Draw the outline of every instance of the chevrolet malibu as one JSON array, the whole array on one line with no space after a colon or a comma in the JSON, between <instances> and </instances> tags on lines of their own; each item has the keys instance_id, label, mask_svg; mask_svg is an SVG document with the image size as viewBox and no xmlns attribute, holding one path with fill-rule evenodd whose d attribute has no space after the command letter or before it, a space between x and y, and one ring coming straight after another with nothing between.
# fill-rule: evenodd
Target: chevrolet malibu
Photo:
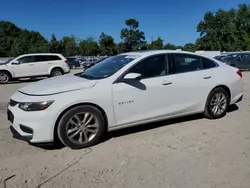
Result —
<instances>
[{"instance_id":1,"label":"chevrolet malibu","mask_svg":"<svg viewBox=\"0 0 250 188\"><path fill-rule=\"evenodd\" d=\"M61 76L40 81L22 88L11 97L8 108L8 119L12 124L10 127L14 137L25 140L31 143L40 143L53 142L58 138L64 145L74 149L78 149L87 147L97 144L106 132L137 125L183 116L194 114L203 113L206 118L213 119L221 118L225 116L229 106L242 100L243 94L242 74L238 69L219 62L219 61L191 53L180 51L157 50L153 51L143 51L120 54L106 59L81 74Z\"/></svg>"}]
</instances>

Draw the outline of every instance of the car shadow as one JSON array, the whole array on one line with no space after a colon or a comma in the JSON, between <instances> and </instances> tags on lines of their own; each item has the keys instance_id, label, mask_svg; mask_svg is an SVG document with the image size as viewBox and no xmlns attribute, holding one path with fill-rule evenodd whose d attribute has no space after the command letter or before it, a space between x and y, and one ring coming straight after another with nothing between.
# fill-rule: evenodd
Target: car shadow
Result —
<instances>
[{"instance_id":1,"label":"car shadow","mask_svg":"<svg viewBox=\"0 0 250 188\"><path fill-rule=\"evenodd\" d=\"M185 122L193 121L201 119L205 119L204 118L203 114L194 114L196 115L191 115L182 117L165 120L152 123L149 123L131 127L118 130L110 132L107 133L100 142L100 144L105 142L113 138L115 138L133 134L154 129L165 126L172 125ZM47 150L59 150L66 147L57 139L56 143L36 144L29 144L35 147L39 147L39 148ZM229 106L228 113L230 113L238 110L239 109L237 105L236 104L232 104L234 105Z\"/></svg>"},{"instance_id":2,"label":"car shadow","mask_svg":"<svg viewBox=\"0 0 250 188\"><path fill-rule=\"evenodd\" d=\"M172 125L185 122L193 121L206 118L202 115L204 114L194 114L196 115L191 115L182 117L165 120L152 123L144 124L136 126L130 127L115 131L110 132L106 135L102 141L103 142L105 142L113 138L120 137L127 135L133 134L149 130L154 129L165 126ZM230 105L227 112L230 113L238 110L239 109L237 105L235 104L231 105Z\"/></svg>"},{"instance_id":3,"label":"car shadow","mask_svg":"<svg viewBox=\"0 0 250 188\"><path fill-rule=\"evenodd\" d=\"M45 79L43 76L42 78L38 78L28 79L20 79L9 81L8 84L12 84L25 83L30 83L38 81Z\"/></svg>"}]
</instances>

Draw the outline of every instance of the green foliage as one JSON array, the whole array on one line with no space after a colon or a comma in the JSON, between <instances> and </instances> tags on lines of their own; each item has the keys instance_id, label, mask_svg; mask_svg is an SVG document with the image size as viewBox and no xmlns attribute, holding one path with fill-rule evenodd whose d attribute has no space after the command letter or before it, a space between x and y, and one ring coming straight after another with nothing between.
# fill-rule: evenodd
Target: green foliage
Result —
<instances>
[{"instance_id":1,"label":"green foliage","mask_svg":"<svg viewBox=\"0 0 250 188\"><path fill-rule=\"evenodd\" d=\"M50 50L48 50L52 53L62 53L62 48L63 48L61 44L56 38L54 34L53 33L50 41L50 45L49 43L50 47Z\"/></svg>"},{"instance_id":2,"label":"green foliage","mask_svg":"<svg viewBox=\"0 0 250 188\"><path fill-rule=\"evenodd\" d=\"M26 53L42 53L49 52L49 44L47 40L38 32L30 31L26 30L22 30L13 42L11 49L11 55L13 56L17 56Z\"/></svg>"},{"instance_id":3,"label":"green foliage","mask_svg":"<svg viewBox=\"0 0 250 188\"><path fill-rule=\"evenodd\" d=\"M125 21L125 23L127 27L121 30L121 38L123 41L123 51L127 52L132 51L140 50L146 43L145 39L145 35L144 32L143 32L138 29L139 27L139 23L137 20L133 19L129 19Z\"/></svg>"},{"instance_id":4,"label":"green foliage","mask_svg":"<svg viewBox=\"0 0 250 188\"><path fill-rule=\"evenodd\" d=\"M62 54L65 56L71 56L78 55L79 51L79 48L77 42L77 38L73 35L69 37L67 36L63 37L61 41L60 42L62 50Z\"/></svg>"},{"instance_id":5,"label":"green foliage","mask_svg":"<svg viewBox=\"0 0 250 188\"><path fill-rule=\"evenodd\" d=\"M161 38L162 37L158 37L157 39L151 42L152 43L147 45L147 49L150 49L148 50L153 49L155 49L153 50L158 49L163 49L164 46L163 41Z\"/></svg>"},{"instance_id":6,"label":"green foliage","mask_svg":"<svg viewBox=\"0 0 250 188\"><path fill-rule=\"evenodd\" d=\"M94 39L93 37L90 37L85 40L80 41L79 45L80 47L80 54L83 56L96 56L100 54L98 53L100 53L98 44Z\"/></svg>"},{"instance_id":7,"label":"green foliage","mask_svg":"<svg viewBox=\"0 0 250 188\"><path fill-rule=\"evenodd\" d=\"M243 50L250 50L250 5L243 4L238 6L238 9L231 9L227 11L220 9L214 13L210 12L207 12L204 17L204 20L200 22L197 26L197 30L200 34L200 38L196 42L197 49L210 50L230 51Z\"/></svg>"},{"instance_id":8,"label":"green foliage","mask_svg":"<svg viewBox=\"0 0 250 188\"><path fill-rule=\"evenodd\" d=\"M79 55L87 56L106 55L112 56L124 52L151 49L167 49L172 50L181 49L186 51L207 50L232 51L243 51L250 50L250 5L246 4L241 4L235 9L226 10L220 9L215 12L209 12L205 13L204 18L198 24L196 30L200 33L200 37L196 40L195 44L191 43L188 43L183 46L177 46L166 42L165 46L161 36L149 43L145 42L145 33L139 29L140 23L135 19L131 18L125 21L125 28L121 30L120 36L122 41L120 43L116 44L113 37L102 32L97 42L92 36L80 41L74 36L64 36L61 40L57 40L56 36L53 34L49 42L38 32L30 31L21 29L11 22L5 21L0 21L0 56L16 56L21 54L45 52L60 53L66 56Z\"/></svg>"},{"instance_id":9,"label":"green foliage","mask_svg":"<svg viewBox=\"0 0 250 188\"><path fill-rule=\"evenodd\" d=\"M11 54L11 47L15 39L19 34L21 30L14 24L10 22L4 21L0 21L0 58L1 56L3 57L10 56Z\"/></svg>"},{"instance_id":10,"label":"green foliage","mask_svg":"<svg viewBox=\"0 0 250 188\"><path fill-rule=\"evenodd\" d=\"M102 32L100 36L99 42L101 55L104 56L106 55L111 56L116 55L118 52L117 47L112 36L107 35Z\"/></svg>"}]
</instances>

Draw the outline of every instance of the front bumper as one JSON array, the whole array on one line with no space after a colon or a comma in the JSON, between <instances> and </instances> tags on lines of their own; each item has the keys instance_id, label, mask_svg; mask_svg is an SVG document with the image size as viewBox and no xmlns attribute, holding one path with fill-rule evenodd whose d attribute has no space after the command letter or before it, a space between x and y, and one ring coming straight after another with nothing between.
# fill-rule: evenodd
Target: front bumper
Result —
<instances>
[{"instance_id":1,"label":"front bumper","mask_svg":"<svg viewBox=\"0 0 250 188\"><path fill-rule=\"evenodd\" d=\"M10 130L12 133L14 138L21 140L23 140L29 142L32 140L33 136L32 135L30 136L23 136L16 131L12 126L10 126Z\"/></svg>"},{"instance_id":2,"label":"front bumper","mask_svg":"<svg viewBox=\"0 0 250 188\"><path fill-rule=\"evenodd\" d=\"M53 142L54 136L54 125L55 120L53 114L50 112L45 111L47 110L36 112L26 112L20 109L19 108L17 104L13 107L9 105L8 107L7 114L8 119L11 123L12 124L10 128L14 138L27 141L31 143L44 143Z\"/></svg>"}]
</instances>

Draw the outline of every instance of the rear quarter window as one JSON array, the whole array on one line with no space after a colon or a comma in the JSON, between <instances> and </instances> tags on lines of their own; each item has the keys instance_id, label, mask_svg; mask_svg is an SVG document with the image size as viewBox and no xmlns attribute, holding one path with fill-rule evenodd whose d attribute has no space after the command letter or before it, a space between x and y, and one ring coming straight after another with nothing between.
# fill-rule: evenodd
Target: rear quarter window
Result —
<instances>
[{"instance_id":1,"label":"rear quarter window","mask_svg":"<svg viewBox=\"0 0 250 188\"><path fill-rule=\"evenodd\" d=\"M62 60L59 56L53 55L49 56L48 56L50 61Z\"/></svg>"},{"instance_id":2,"label":"rear quarter window","mask_svg":"<svg viewBox=\"0 0 250 188\"><path fill-rule=\"evenodd\" d=\"M211 60L210 60L206 58L201 58L203 65L203 69L207 69L216 67L218 65L216 63Z\"/></svg>"}]
</instances>

